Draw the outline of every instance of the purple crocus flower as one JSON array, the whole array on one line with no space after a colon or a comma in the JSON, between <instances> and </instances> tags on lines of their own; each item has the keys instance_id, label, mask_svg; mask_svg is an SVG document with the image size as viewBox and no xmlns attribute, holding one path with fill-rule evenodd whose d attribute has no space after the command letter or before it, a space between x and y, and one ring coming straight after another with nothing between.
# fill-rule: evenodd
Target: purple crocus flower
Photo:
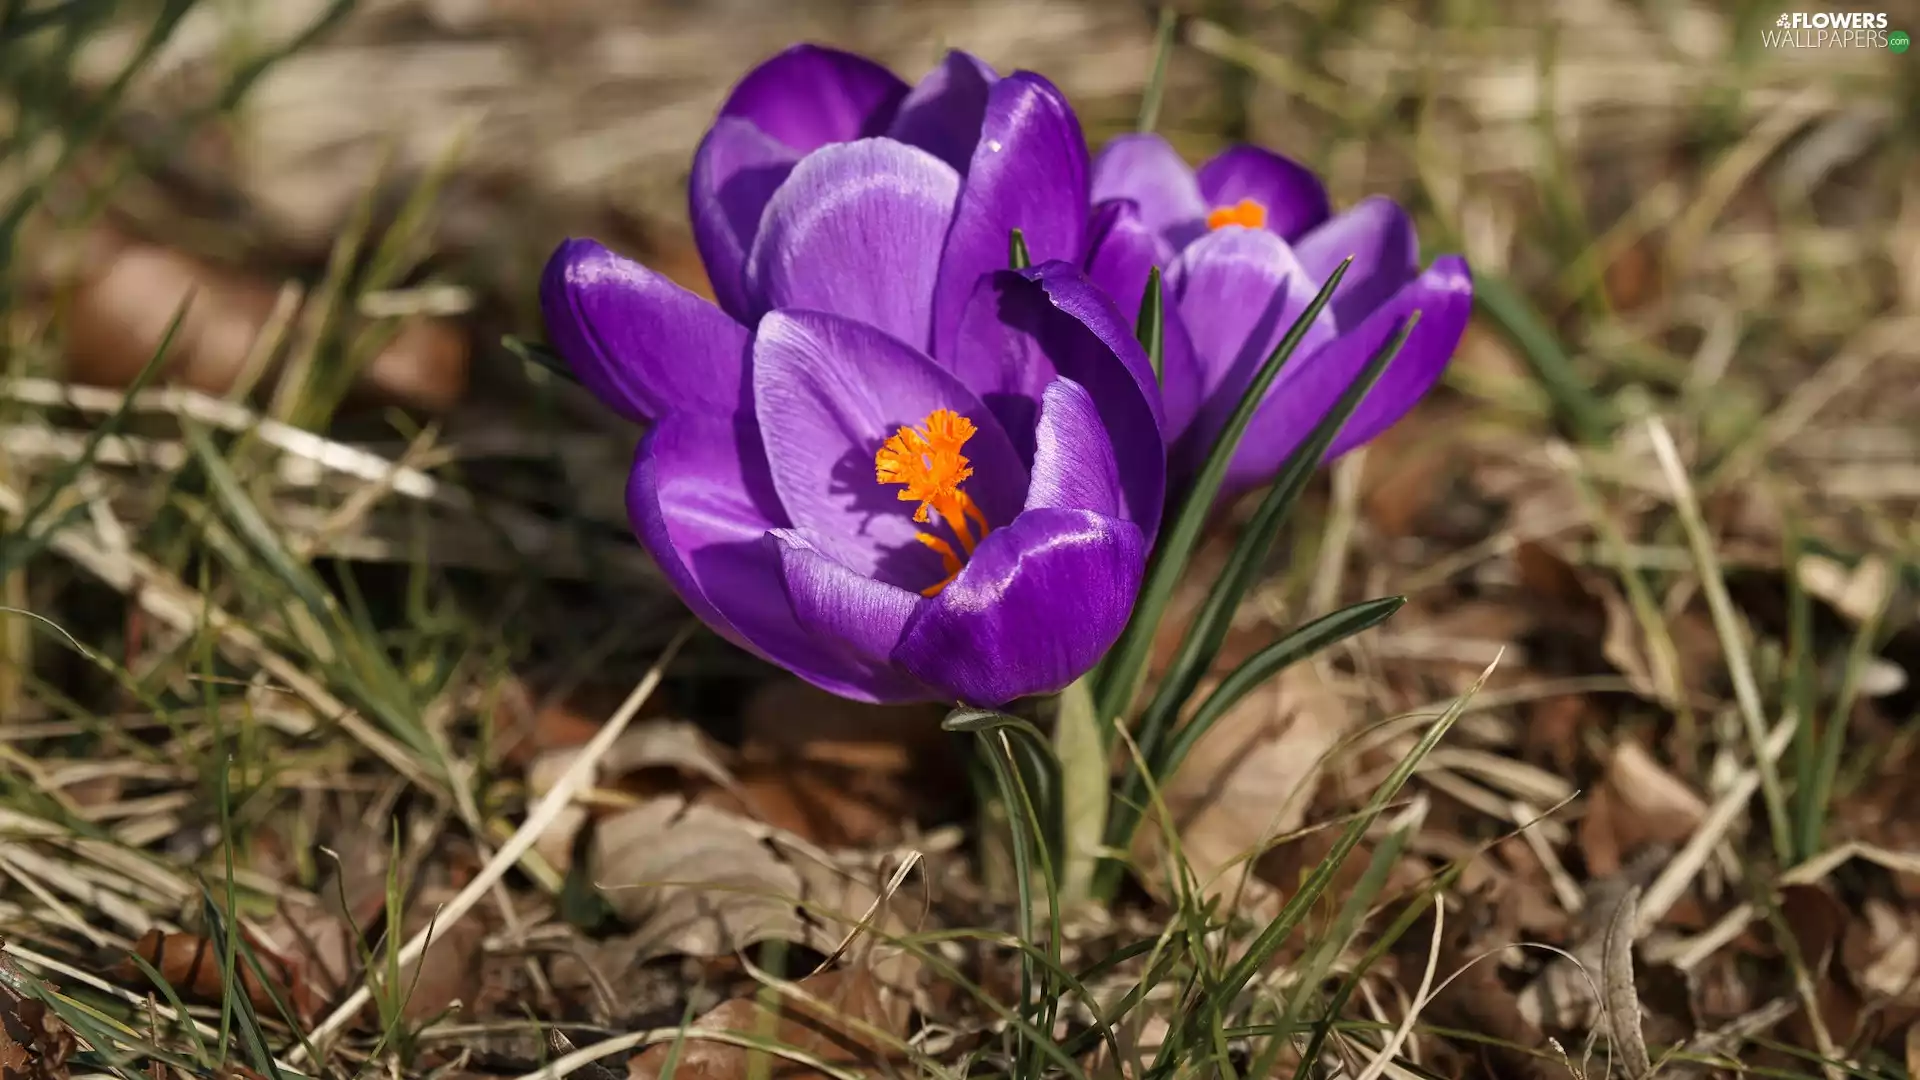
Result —
<instances>
[{"instance_id":1,"label":"purple crocus flower","mask_svg":"<svg viewBox=\"0 0 1920 1080\"><path fill-rule=\"evenodd\" d=\"M949 353L979 275L1006 266L1010 230L1021 228L1033 262L1078 259L1085 245L1089 156L1078 121L1060 90L1038 74L1021 71L1002 78L987 64L961 51L951 52L913 88L885 68L858 55L801 43L760 64L734 88L696 153L688 187L695 238L719 304L727 313L748 324L776 306L808 306L850 315L936 354ZM883 246L851 209L884 175L814 174L805 187L787 183L801 161L822 148L876 135L920 149L948 167L937 185L923 192L948 210L947 216L917 215L911 232L887 236ZM893 259L890 288L877 292L844 293L833 283L806 280L773 254L825 244L861 247L873 258ZM769 212L778 191L807 212ZM940 254L934 261L918 258L923 248Z\"/></svg>"},{"instance_id":2,"label":"purple crocus flower","mask_svg":"<svg viewBox=\"0 0 1920 1080\"><path fill-rule=\"evenodd\" d=\"M1068 261L973 275L944 348L928 350L936 296L967 214L1018 220L1025 200L1085 197L1077 188L968 196L979 160L966 181L936 153L884 137L814 147L767 198L739 284L751 305L723 310L591 241L569 240L553 255L542 281L542 303L552 343L586 387L623 417L649 424L628 487L629 516L640 539L686 604L721 635L832 692L867 701L947 700L989 706L1062 688L1089 669L1116 640L1130 613L1164 495L1163 428L1152 373L1124 314ZM766 115L802 124L813 114L792 112L775 97ZM1009 149L1003 172L1027 168Z\"/></svg>"},{"instance_id":3,"label":"purple crocus flower","mask_svg":"<svg viewBox=\"0 0 1920 1080\"><path fill-rule=\"evenodd\" d=\"M1119 136L1104 148L1093 165L1092 193L1095 203L1084 267L1128 311L1137 310L1153 265L1163 272L1163 394L1174 474L1195 471L1262 364L1343 259L1354 255L1354 263L1257 410L1229 469L1224 492L1244 491L1268 481L1370 359L1417 308L1422 317L1403 349L1342 429L1329 450L1329 459L1370 440L1400 418L1437 382L1463 333L1472 307L1472 280L1464 258L1443 255L1422 271L1414 228L1403 208L1381 196L1332 215L1325 188L1310 169L1253 145L1232 147L1194 170L1158 135Z\"/></svg>"}]
</instances>

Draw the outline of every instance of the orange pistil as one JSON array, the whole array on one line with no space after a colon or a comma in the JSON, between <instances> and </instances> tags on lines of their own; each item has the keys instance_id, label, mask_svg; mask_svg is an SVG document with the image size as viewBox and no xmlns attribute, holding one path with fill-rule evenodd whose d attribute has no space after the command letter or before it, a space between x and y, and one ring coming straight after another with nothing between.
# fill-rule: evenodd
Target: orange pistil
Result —
<instances>
[{"instance_id":1,"label":"orange pistil","mask_svg":"<svg viewBox=\"0 0 1920 1080\"><path fill-rule=\"evenodd\" d=\"M1243 199L1234 205L1215 208L1208 214L1207 223L1210 230L1217 230L1234 224L1257 230L1265 226L1267 219L1267 209L1260 203L1251 199Z\"/></svg>"},{"instance_id":2,"label":"orange pistil","mask_svg":"<svg viewBox=\"0 0 1920 1080\"><path fill-rule=\"evenodd\" d=\"M913 520L923 523L930 522L930 513L938 513L960 543L959 553L945 540L930 533L917 533L916 540L939 554L946 577L921 593L936 596L960 571L978 542L968 523L978 524L980 539L991 529L985 516L959 486L973 475L973 469L961 450L977 429L969 419L946 409L936 409L919 427L904 426L880 448L875 458L877 483L904 485L898 495L899 501L919 503Z\"/></svg>"}]
</instances>

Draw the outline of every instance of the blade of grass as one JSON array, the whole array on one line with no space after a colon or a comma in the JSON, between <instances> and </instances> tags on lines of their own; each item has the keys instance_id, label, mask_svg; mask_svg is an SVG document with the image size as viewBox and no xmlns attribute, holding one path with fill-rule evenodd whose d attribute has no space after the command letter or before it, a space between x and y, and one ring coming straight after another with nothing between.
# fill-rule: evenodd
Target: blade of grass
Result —
<instances>
[{"instance_id":1,"label":"blade of grass","mask_svg":"<svg viewBox=\"0 0 1920 1080\"><path fill-rule=\"evenodd\" d=\"M1248 694L1292 664L1386 621L1406 603L1406 597L1396 596L1366 601L1315 619L1261 649L1228 674L1175 735L1160 770L1162 775L1172 775L1197 743L1218 719Z\"/></svg>"},{"instance_id":2,"label":"blade of grass","mask_svg":"<svg viewBox=\"0 0 1920 1080\"><path fill-rule=\"evenodd\" d=\"M1145 759L1158 776L1165 777L1166 742L1172 734L1174 722L1217 655L1231 625L1232 616L1263 565L1278 531L1340 430L1402 348L1420 318L1417 310L1370 360L1305 440L1291 453L1192 621L1167 671L1139 723L1137 738ZM1110 820L1107 846L1120 851L1130 847L1135 819L1123 807L1138 804L1139 773L1128 770L1121 784L1125 797ZM1097 882L1097 895L1108 896L1117 885L1121 869L1115 861L1106 863Z\"/></svg>"},{"instance_id":3,"label":"blade of grass","mask_svg":"<svg viewBox=\"0 0 1920 1080\"><path fill-rule=\"evenodd\" d=\"M161 369L194 298L190 293L175 312L153 355L129 383L121 400L91 431L75 457L48 476L41 493L15 520L8 535L0 539L0 578L4 578L43 549L55 534L56 530L35 527L62 494L70 490L81 474L91 466L103 442L124 426L136 397Z\"/></svg>"},{"instance_id":4,"label":"blade of grass","mask_svg":"<svg viewBox=\"0 0 1920 1080\"><path fill-rule=\"evenodd\" d=\"M1180 17L1177 9L1169 5L1159 8L1155 37L1154 61L1143 95L1137 126L1139 133L1151 133L1157 125L1163 101L1165 84Z\"/></svg>"},{"instance_id":5,"label":"blade of grass","mask_svg":"<svg viewBox=\"0 0 1920 1080\"><path fill-rule=\"evenodd\" d=\"M1021 229L1016 227L1010 231L1009 242L1009 268L1015 270L1025 270L1031 267L1031 257Z\"/></svg>"},{"instance_id":6,"label":"blade of grass","mask_svg":"<svg viewBox=\"0 0 1920 1080\"><path fill-rule=\"evenodd\" d=\"M1572 439L1587 444L1603 443L1610 435L1612 426L1608 409L1591 393L1553 332L1509 281L1494 273L1476 272L1474 282L1475 302L1513 342L1559 414L1558 419Z\"/></svg>"},{"instance_id":7,"label":"blade of grass","mask_svg":"<svg viewBox=\"0 0 1920 1080\"><path fill-rule=\"evenodd\" d=\"M1382 814L1421 763L1453 726L1473 696L1483 687L1500 660L1496 657L1473 683L1429 728L1375 791L1364 808L1343 831L1331 849L1286 904L1278 916L1264 928L1222 979L1222 993L1203 1003L1200 1017L1187 1017L1189 1024L1231 1001L1271 959L1321 895L1375 820Z\"/></svg>"},{"instance_id":8,"label":"blade of grass","mask_svg":"<svg viewBox=\"0 0 1920 1080\"><path fill-rule=\"evenodd\" d=\"M1793 843L1777 763L1766 753L1767 725L1757 685L1740 626L1709 531L1671 434L1657 417L1649 417L1647 425L1655 454L1667 479L1679 520L1691 548L1703 591L1721 646L1753 754L1775 855L1782 866L1792 865Z\"/></svg>"},{"instance_id":9,"label":"blade of grass","mask_svg":"<svg viewBox=\"0 0 1920 1080\"><path fill-rule=\"evenodd\" d=\"M1390 825L1389 833L1373 851L1367 868L1339 911L1331 932L1320 939L1300 967L1300 973L1292 993L1287 997L1280 1020L1281 1030L1291 1032L1333 966L1385 888L1389 877L1426 818L1426 803L1418 800ZM1289 1044L1284 1038L1274 1038L1249 1071L1252 1075L1275 1076L1279 1052Z\"/></svg>"},{"instance_id":10,"label":"blade of grass","mask_svg":"<svg viewBox=\"0 0 1920 1080\"><path fill-rule=\"evenodd\" d=\"M1281 370L1330 299L1353 261L1344 259L1265 361L1212 447L1204 465L1157 544L1133 614L1121 637L1111 650L1096 700L1100 717L1119 716L1132 699L1145 675L1145 668L1160 621L1217 498L1233 456L1255 412Z\"/></svg>"},{"instance_id":11,"label":"blade of grass","mask_svg":"<svg viewBox=\"0 0 1920 1080\"><path fill-rule=\"evenodd\" d=\"M943 723L944 729L974 733L983 740L984 755L1007 808L1016 882L1018 931L1023 941L1038 941L1034 926L1032 885L1036 872L1045 886L1050 924L1049 953L1055 968L1059 967L1061 935L1057 876L1044 844L1045 827L1019 769L1020 756L1011 740L1020 737L1044 756L1049 748L1045 737L1026 720L992 710L962 709L953 711ZM1021 979L1021 1014L1037 1013L1036 1027L1045 1033L1051 1031L1059 996L1051 992L1049 981L1039 978L1039 967L1023 955ZM1022 1075L1039 1075L1037 1059L1042 1053L1038 1043L1016 1030L1015 1058L1029 1069Z\"/></svg>"}]
</instances>

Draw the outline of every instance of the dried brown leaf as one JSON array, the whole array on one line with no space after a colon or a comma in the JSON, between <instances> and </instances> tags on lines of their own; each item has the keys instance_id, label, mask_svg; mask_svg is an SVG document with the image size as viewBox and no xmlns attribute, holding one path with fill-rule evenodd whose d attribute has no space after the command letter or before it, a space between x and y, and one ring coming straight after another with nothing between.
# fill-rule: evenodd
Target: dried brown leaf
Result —
<instances>
[{"instance_id":1,"label":"dried brown leaf","mask_svg":"<svg viewBox=\"0 0 1920 1080\"><path fill-rule=\"evenodd\" d=\"M281 290L277 285L169 248L142 242L100 225L85 238L69 270L75 280L65 338L67 374L76 381L114 387L127 386L156 353L181 305L191 299L162 376L210 394L224 395L252 374L256 343L275 318ZM466 390L471 349L463 332L441 319L410 319L360 372L359 392L373 400L439 411L452 406Z\"/></svg>"},{"instance_id":2,"label":"dried brown leaf","mask_svg":"<svg viewBox=\"0 0 1920 1080\"><path fill-rule=\"evenodd\" d=\"M1179 771L1164 783L1163 795L1178 832L1186 864L1212 895L1230 895L1240 888L1250 856L1257 854L1272 838L1301 828L1319 778L1322 761L1350 728L1352 712L1309 663L1292 666L1227 712L1197 744ZM1165 857L1158 828L1142 828L1138 856L1149 869ZM1145 879L1157 884L1161 876L1150 871ZM1250 890L1249 898L1258 899L1265 890Z\"/></svg>"},{"instance_id":3,"label":"dried brown leaf","mask_svg":"<svg viewBox=\"0 0 1920 1080\"><path fill-rule=\"evenodd\" d=\"M34 980L0 951L0 1080L66 1080L70 1073L67 1063L77 1044L71 1031L42 1001L28 995L26 988Z\"/></svg>"},{"instance_id":4,"label":"dried brown leaf","mask_svg":"<svg viewBox=\"0 0 1920 1080\"><path fill-rule=\"evenodd\" d=\"M154 928L137 940L132 951L149 965L187 1001L218 1002L224 996L224 956L209 938L190 932L166 933ZM301 1020L315 1017L324 1001L306 977L304 966L278 954L256 935L248 931L248 942L273 986L270 990L241 958L236 957L236 970L253 1006L267 1015L278 1015L273 996L277 993ZM128 985L145 985L148 979L130 956L117 964L112 973L117 980Z\"/></svg>"},{"instance_id":5,"label":"dried brown leaf","mask_svg":"<svg viewBox=\"0 0 1920 1080\"><path fill-rule=\"evenodd\" d=\"M591 848L592 879L614 909L648 945L641 959L673 954L709 957L731 954L763 940L785 940L830 954L867 918L882 894L869 873L840 866L830 855L792 834L727 811L677 796L663 796L604 820L596 829ZM879 947L896 961L882 973L903 978L909 955L891 946ZM876 931L882 935L899 931L889 905L880 905Z\"/></svg>"},{"instance_id":6,"label":"dried brown leaf","mask_svg":"<svg viewBox=\"0 0 1920 1080\"><path fill-rule=\"evenodd\" d=\"M744 1047L700 1038L699 1032L730 1032L761 1040L839 1069L855 1071L878 1070L901 1061L887 1043L905 1039L911 1009L909 998L865 968L831 970L800 979L793 987L810 1000L782 995L776 1010L771 1010L756 997L735 998L700 1016L680 1044L659 1043L629 1060L629 1080L657 1080L673 1062L673 1076L682 1080L744 1080L748 1077L773 1075L781 1080L824 1080L824 1074L798 1063Z\"/></svg>"}]
</instances>

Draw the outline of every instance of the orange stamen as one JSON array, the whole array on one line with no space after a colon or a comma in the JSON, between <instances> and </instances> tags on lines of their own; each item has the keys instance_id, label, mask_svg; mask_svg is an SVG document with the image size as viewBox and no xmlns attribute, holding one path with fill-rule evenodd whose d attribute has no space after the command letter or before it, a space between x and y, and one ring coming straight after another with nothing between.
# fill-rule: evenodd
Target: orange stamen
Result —
<instances>
[{"instance_id":1,"label":"orange stamen","mask_svg":"<svg viewBox=\"0 0 1920 1080\"><path fill-rule=\"evenodd\" d=\"M1217 230L1234 224L1253 229L1263 228L1267 221L1267 209L1260 203L1251 199L1242 199L1236 205L1217 207L1208 214L1207 223L1210 230Z\"/></svg>"},{"instance_id":2,"label":"orange stamen","mask_svg":"<svg viewBox=\"0 0 1920 1080\"><path fill-rule=\"evenodd\" d=\"M899 501L919 503L914 514L915 522L928 523L937 512L959 542L959 553L945 540L928 532L915 535L917 540L940 555L947 577L921 592L926 596L937 595L959 573L978 542L968 522L978 525L980 539L991 529L984 515L959 486L973 475L973 469L961 450L977 429L969 419L946 409L935 409L919 427L903 426L876 452L876 482L904 486L898 494Z\"/></svg>"}]
</instances>

